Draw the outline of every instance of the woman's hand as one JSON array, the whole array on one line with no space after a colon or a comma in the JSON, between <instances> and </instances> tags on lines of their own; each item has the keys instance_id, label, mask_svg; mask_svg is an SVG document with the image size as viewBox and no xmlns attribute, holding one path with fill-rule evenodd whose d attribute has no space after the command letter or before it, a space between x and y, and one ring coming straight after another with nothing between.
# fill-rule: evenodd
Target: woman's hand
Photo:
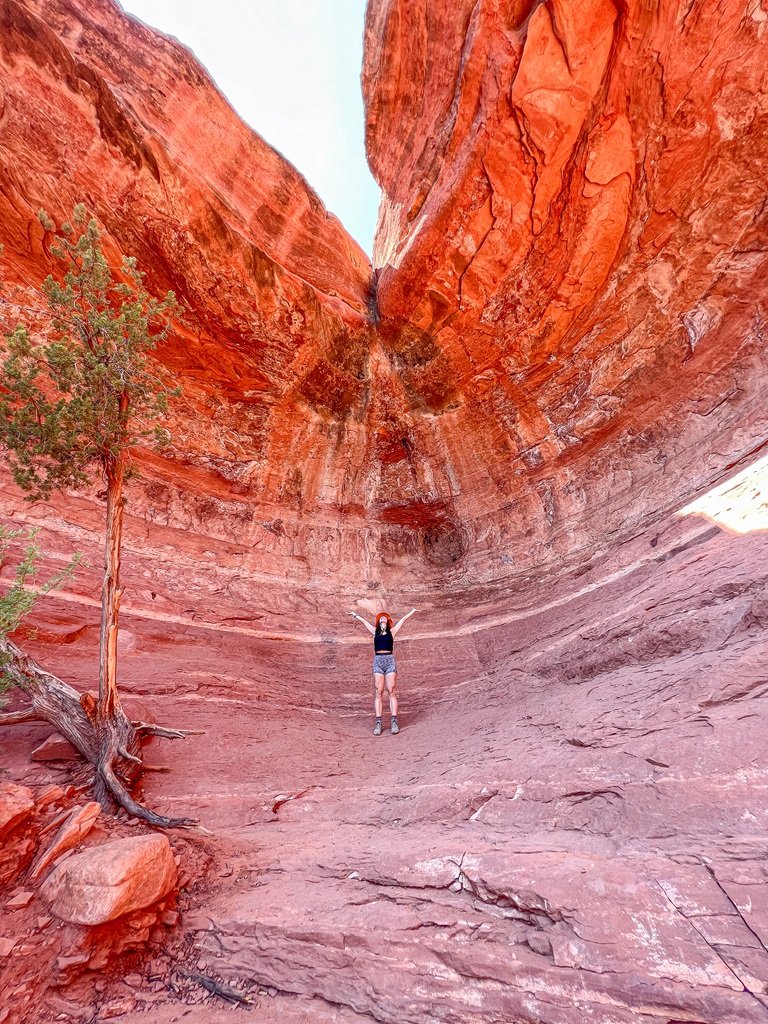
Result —
<instances>
[{"instance_id":1,"label":"woman's hand","mask_svg":"<svg viewBox=\"0 0 768 1024\"><path fill-rule=\"evenodd\" d=\"M355 619L363 625L371 634L375 635L375 627L371 624L365 619L357 613L353 611L350 611L349 614Z\"/></svg>"},{"instance_id":2,"label":"woman's hand","mask_svg":"<svg viewBox=\"0 0 768 1024\"><path fill-rule=\"evenodd\" d=\"M403 616L396 625L393 626L391 631L393 635L396 635L401 627L407 619L418 610L414 608Z\"/></svg>"}]
</instances>

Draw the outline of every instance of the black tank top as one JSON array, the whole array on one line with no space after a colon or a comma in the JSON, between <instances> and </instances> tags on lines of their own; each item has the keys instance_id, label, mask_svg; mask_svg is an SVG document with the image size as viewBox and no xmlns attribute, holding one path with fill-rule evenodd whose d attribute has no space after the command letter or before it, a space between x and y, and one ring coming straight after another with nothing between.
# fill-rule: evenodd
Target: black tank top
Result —
<instances>
[{"instance_id":1,"label":"black tank top","mask_svg":"<svg viewBox=\"0 0 768 1024\"><path fill-rule=\"evenodd\" d=\"M381 634L377 632L374 636L374 646L375 654L393 654L393 643L394 639L391 632Z\"/></svg>"}]
</instances>

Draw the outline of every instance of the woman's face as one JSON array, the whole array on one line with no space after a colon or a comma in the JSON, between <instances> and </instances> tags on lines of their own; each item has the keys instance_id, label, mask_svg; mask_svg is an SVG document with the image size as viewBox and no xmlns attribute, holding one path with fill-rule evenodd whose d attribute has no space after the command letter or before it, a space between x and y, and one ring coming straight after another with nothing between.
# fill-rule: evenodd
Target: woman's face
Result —
<instances>
[{"instance_id":1,"label":"woman's face","mask_svg":"<svg viewBox=\"0 0 768 1024\"><path fill-rule=\"evenodd\" d=\"M378 621L378 628L382 631L386 629L388 620L385 616L381 616Z\"/></svg>"}]
</instances>

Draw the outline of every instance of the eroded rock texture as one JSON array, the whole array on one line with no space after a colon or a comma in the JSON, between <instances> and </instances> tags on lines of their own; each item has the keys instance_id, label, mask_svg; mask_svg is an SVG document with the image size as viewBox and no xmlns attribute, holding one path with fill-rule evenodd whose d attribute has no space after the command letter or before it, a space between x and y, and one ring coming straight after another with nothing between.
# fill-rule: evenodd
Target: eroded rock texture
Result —
<instances>
[{"instance_id":1,"label":"eroded rock texture","mask_svg":"<svg viewBox=\"0 0 768 1024\"><path fill-rule=\"evenodd\" d=\"M369 6L364 84L368 107L367 139L372 166L384 193L374 251L381 335L400 373L423 450L457 482L445 497L476 553L478 545L492 558L505 551L521 566L584 555L610 533L633 530L714 470L712 452L745 453L765 436L760 397L765 370L759 307L765 296L764 180L766 175L765 12L757 4L589 3L425 3L403 1Z\"/></svg>"},{"instance_id":2,"label":"eroded rock texture","mask_svg":"<svg viewBox=\"0 0 768 1024\"><path fill-rule=\"evenodd\" d=\"M1 7L3 125L1 142L0 233L6 256L4 277L19 286L10 296L20 307L35 306L34 290L54 265L35 213L41 205L59 220L83 199L111 233L112 253L133 252L159 292L172 287L186 307L186 319L161 357L183 380L185 400L170 418L176 445L170 458L146 464L146 485L132 504L148 521L250 549L266 547L274 552L262 560L262 571L291 575L328 548L328 531L338 534L339 499L354 504L349 464L365 465L364 405L371 274L368 259L290 165L238 119L193 57L179 45L125 18L111 2L18 4L12 0ZM334 557L338 563L345 544L336 536ZM344 553L344 561L359 565L360 553ZM15 312L5 307L6 323Z\"/></svg>"},{"instance_id":3,"label":"eroded rock texture","mask_svg":"<svg viewBox=\"0 0 768 1024\"><path fill-rule=\"evenodd\" d=\"M198 807L222 869L184 925L201 960L226 979L268 986L384 1022L664 1024L768 1022L765 662L768 621L764 541L742 508L763 514L764 466L699 507L715 520L673 513L760 454L766 444L765 361L768 11L755 0L641 2L374 0L367 10L364 77L369 161L384 192L372 266L291 166L240 123L188 51L127 18L107 0L0 0L0 242L4 243L5 321L39 316L38 284L53 267L36 209L61 217L83 199L107 227L112 253L135 253L157 292L173 286L187 312L161 357L185 389L170 418L174 445L163 457L140 452L128 508L121 653L126 703L144 701L159 719L208 732L188 741L172 773L147 779L147 800L167 813ZM41 609L29 642L39 659L77 686L94 685L98 588L93 568ZM342 621L352 602L360 611L421 609L399 642L403 732L371 745L367 640ZM98 567L102 509L94 491L29 508L4 476L3 518L40 524L52 558L78 548ZM8 742L15 781L42 785L49 770L26 759L50 731L24 726Z\"/></svg>"}]
</instances>

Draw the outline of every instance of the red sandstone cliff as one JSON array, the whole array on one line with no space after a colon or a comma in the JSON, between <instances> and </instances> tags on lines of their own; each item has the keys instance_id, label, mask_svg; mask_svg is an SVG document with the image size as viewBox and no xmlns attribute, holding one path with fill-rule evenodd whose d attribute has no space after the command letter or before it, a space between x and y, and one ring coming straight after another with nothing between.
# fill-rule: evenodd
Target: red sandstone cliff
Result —
<instances>
[{"instance_id":1,"label":"red sandstone cliff","mask_svg":"<svg viewBox=\"0 0 768 1024\"><path fill-rule=\"evenodd\" d=\"M150 520L195 523L195 530L253 548L276 537L260 524L281 517L296 523L303 511L328 510L335 525L350 458L361 464L365 450L362 424L347 430L338 413L359 421L364 402L370 272L367 258L299 175L278 153L242 124L193 57L184 48L122 15L112 2L18 4L12 1L0 6L1 74L3 125L0 146L0 240L5 247L4 278L21 287L11 296L23 307L35 302L34 289L53 267L35 214L41 205L60 220L78 199L85 201L109 231L114 249L135 254L155 289L173 288L186 309L185 322L161 355L183 381L185 401L171 416L175 447L169 459L147 466L147 476L157 483L133 502ZM314 529L293 528L309 535L300 547L323 546ZM343 442L348 457L334 466L334 453ZM4 309L6 324L16 312Z\"/></svg>"},{"instance_id":2,"label":"red sandstone cliff","mask_svg":"<svg viewBox=\"0 0 768 1024\"><path fill-rule=\"evenodd\" d=\"M616 4L611 1L448 5L397 0L368 7L364 82L368 110L367 141L371 165L384 193L374 251L381 336L401 376L417 428L434 474L444 467L456 482L445 498L474 549L482 528L486 550L506 551L523 565L546 559L545 545L561 559L580 549L580 558L600 534L634 528L717 471L712 457L702 466L700 450L728 452L727 462L748 454L766 436L762 404L764 348L755 311L765 300L766 48L764 11L753 4Z\"/></svg>"},{"instance_id":3,"label":"red sandstone cliff","mask_svg":"<svg viewBox=\"0 0 768 1024\"><path fill-rule=\"evenodd\" d=\"M2 232L8 277L23 284L20 303L51 267L34 214L41 204L60 216L79 198L89 202L120 249L136 254L158 290L173 286L188 309L186 325L162 355L184 383L185 399L173 415L174 451L143 468L155 484L135 496L132 507L152 525L186 523L196 533L258 552L258 569L278 579L293 574L356 589L361 573L380 589L465 586L581 562L611 537L635 532L759 448L764 434L764 359L756 310L764 299L765 23L755 4L616 6L609 0L570 4L373 3L368 10L364 75L369 159L384 192L375 250L375 295L366 259L292 168L238 120L187 50L121 15L110 2L8 1L3 4Z\"/></svg>"}]
</instances>

